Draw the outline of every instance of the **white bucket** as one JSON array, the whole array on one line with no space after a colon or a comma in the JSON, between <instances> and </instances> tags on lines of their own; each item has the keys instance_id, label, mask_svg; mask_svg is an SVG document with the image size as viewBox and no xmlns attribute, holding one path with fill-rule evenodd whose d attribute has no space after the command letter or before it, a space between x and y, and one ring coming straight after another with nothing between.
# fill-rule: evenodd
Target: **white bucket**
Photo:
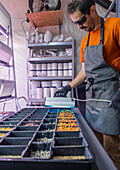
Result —
<instances>
[{"instance_id":1,"label":"white bucket","mask_svg":"<svg viewBox=\"0 0 120 170\"><path fill-rule=\"evenodd\" d=\"M64 70L60 69L58 71L58 76L62 76L63 75L63 71Z\"/></svg>"},{"instance_id":2,"label":"white bucket","mask_svg":"<svg viewBox=\"0 0 120 170\"><path fill-rule=\"evenodd\" d=\"M51 82L49 81L41 81L41 85L43 88L47 86L48 87L52 86L51 85Z\"/></svg>"},{"instance_id":3,"label":"white bucket","mask_svg":"<svg viewBox=\"0 0 120 170\"><path fill-rule=\"evenodd\" d=\"M63 63L63 69L68 69L69 68L69 64L67 63Z\"/></svg>"},{"instance_id":4,"label":"white bucket","mask_svg":"<svg viewBox=\"0 0 120 170\"><path fill-rule=\"evenodd\" d=\"M69 76L69 69L63 69L63 76Z\"/></svg>"},{"instance_id":5,"label":"white bucket","mask_svg":"<svg viewBox=\"0 0 120 170\"><path fill-rule=\"evenodd\" d=\"M31 82L30 83L30 88L32 91L36 91L37 87L40 86L40 82L38 81L33 81Z\"/></svg>"},{"instance_id":6,"label":"white bucket","mask_svg":"<svg viewBox=\"0 0 120 170\"><path fill-rule=\"evenodd\" d=\"M69 81L62 81L62 86L65 86L69 84L71 82Z\"/></svg>"},{"instance_id":7,"label":"white bucket","mask_svg":"<svg viewBox=\"0 0 120 170\"><path fill-rule=\"evenodd\" d=\"M72 69L72 62L67 63L69 64L69 69Z\"/></svg>"},{"instance_id":8,"label":"white bucket","mask_svg":"<svg viewBox=\"0 0 120 170\"><path fill-rule=\"evenodd\" d=\"M72 69L69 69L69 76L72 76Z\"/></svg>"},{"instance_id":9,"label":"white bucket","mask_svg":"<svg viewBox=\"0 0 120 170\"><path fill-rule=\"evenodd\" d=\"M57 69L57 63L52 63L52 69Z\"/></svg>"},{"instance_id":10,"label":"white bucket","mask_svg":"<svg viewBox=\"0 0 120 170\"><path fill-rule=\"evenodd\" d=\"M57 74L58 70L56 69L52 69L52 76L57 76L58 72Z\"/></svg>"},{"instance_id":11,"label":"white bucket","mask_svg":"<svg viewBox=\"0 0 120 170\"><path fill-rule=\"evenodd\" d=\"M47 76L52 76L52 70L47 70Z\"/></svg>"},{"instance_id":12,"label":"white bucket","mask_svg":"<svg viewBox=\"0 0 120 170\"><path fill-rule=\"evenodd\" d=\"M42 70L46 70L47 69L47 65L44 63L40 64L42 65L41 68L42 66Z\"/></svg>"},{"instance_id":13,"label":"white bucket","mask_svg":"<svg viewBox=\"0 0 120 170\"><path fill-rule=\"evenodd\" d=\"M61 81L52 81L52 86L54 86L58 89L61 85Z\"/></svg>"},{"instance_id":14,"label":"white bucket","mask_svg":"<svg viewBox=\"0 0 120 170\"><path fill-rule=\"evenodd\" d=\"M51 97L54 97L54 95L57 89L55 86L51 86L53 87L50 87Z\"/></svg>"},{"instance_id":15,"label":"white bucket","mask_svg":"<svg viewBox=\"0 0 120 170\"><path fill-rule=\"evenodd\" d=\"M62 69L63 65L63 63L58 63L58 70L61 69Z\"/></svg>"},{"instance_id":16,"label":"white bucket","mask_svg":"<svg viewBox=\"0 0 120 170\"><path fill-rule=\"evenodd\" d=\"M52 68L52 63L47 63L47 70L51 70Z\"/></svg>"},{"instance_id":17,"label":"white bucket","mask_svg":"<svg viewBox=\"0 0 120 170\"><path fill-rule=\"evenodd\" d=\"M43 98L42 91L42 87L37 87L37 99Z\"/></svg>"},{"instance_id":18,"label":"white bucket","mask_svg":"<svg viewBox=\"0 0 120 170\"><path fill-rule=\"evenodd\" d=\"M50 87L44 87L43 92L44 90L44 99L46 97L50 97Z\"/></svg>"}]
</instances>

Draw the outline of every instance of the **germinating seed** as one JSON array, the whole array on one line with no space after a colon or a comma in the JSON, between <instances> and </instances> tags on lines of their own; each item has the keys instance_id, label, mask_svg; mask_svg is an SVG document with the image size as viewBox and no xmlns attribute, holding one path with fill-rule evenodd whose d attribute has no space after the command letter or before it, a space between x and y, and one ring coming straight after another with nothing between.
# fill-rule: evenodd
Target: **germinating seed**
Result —
<instances>
[{"instance_id":1,"label":"germinating seed","mask_svg":"<svg viewBox=\"0 0 120 170\"><path fill-rule=\"evenodd\" d=\"M38 150L36 151L31 151L30 156L30 157L34 157L44 159L48 159L50 155L50 152L45 150L46 151L39 150L41 151Z\"/></svg>"},{"instance_id":2,"label":"germinating seed","mask_svg":"<svg viewBox=\"0 0 120 170\"><path fill-rule=\"evenodd\" d=\"M48 138L44 137L46 138L39 138L38 137L37 142L48 142L48 143L52 142L52 138Z\"/></svg>"}]
</instances>

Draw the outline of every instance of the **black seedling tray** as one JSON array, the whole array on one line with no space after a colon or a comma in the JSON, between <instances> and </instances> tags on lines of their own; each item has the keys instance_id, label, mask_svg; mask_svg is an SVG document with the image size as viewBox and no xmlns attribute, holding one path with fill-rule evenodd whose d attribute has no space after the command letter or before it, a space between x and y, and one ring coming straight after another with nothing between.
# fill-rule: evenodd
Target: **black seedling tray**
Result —
<instances>
[{"instance_id":1,"label":"black seedling tray","mask_svg":"<svg viewBox=\"0 0 120 170\"><path fill-rule=\"evenodd\" d=\"M47 114L45 118L56 118L57 116L57 114Z\"/></svg>"},{"instance_id":2,"label":"black seedling tray","mask_svg":"<svg viewBox=\"0 0 120 170\"><path fill-rule=\"evenodd\" d=\"M78 131L59 131L61 132L57 131L55 133L55 137L83 137L83 136L82 132Z\"/></svg>"},{"instance_id":3,"label":"black seedling tray","mask_svg":"<svg viewBox=\"0 0 120 170\"><path fill-rule=\"evenodd\" d=\"M8 125L12 126L10 125L14 126L18 124L20 122L14 121L2 121L0 124L1 125L5 125L10 126Z\"/></svg>"},{"instance_id":4,"label":"black seedling tray","mask_svg":"<svg viewBox=\"0 0 120 170\"><path fill-rule=\"evenodd\" d=\"M48 129L53 130L51 129L55 129L55 125L53 124L54 125L50 124L44 124L46 123L43 124L40 126L39 131L44 131Z\"/></svg>"},{"instance_id":5,"label":"black seedling tray","mask_svg":"<svg viewBox=\"0 0 120 170\"><path fill-rule=\"evenodd\" d=\"M14 130L17 131L36 131L38 127L39 126L19 126Z\"/></svg>"}]
</instances>

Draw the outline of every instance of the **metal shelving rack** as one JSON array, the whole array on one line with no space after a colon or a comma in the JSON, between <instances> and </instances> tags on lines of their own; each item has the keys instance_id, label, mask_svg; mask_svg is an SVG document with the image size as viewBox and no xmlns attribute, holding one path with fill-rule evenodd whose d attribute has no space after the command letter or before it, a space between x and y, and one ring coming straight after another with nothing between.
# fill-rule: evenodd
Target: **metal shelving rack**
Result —
<instances>
[{"instance_id":1,"label":"metal shelving rack","mask_svg":"<svg viewBox=\"0 0 120 170\"><path fill-rule=\"evenodd\" d=\"M2 82L3 80L3 85L5 81L7 81L12 82L10 81L14 82L14 90L13 95L9 96L4 96L0 97L0 103L3 102L4 102L3 109L4 112L5 106L7 101L12 100L14 99L15 101L15 105L16 111L18 111L17 100L16 82L15 70L14 61L13 45L12 32L12 26L11 19L10 15L3 5L0 2L0 13L7 19L5 20L9 22L5 25L7 25L6 34L9 36L7 37L6 38L6 43L5 43L1 41L0 40L0 45L4 45L5 49L9 51L11 54L11 60L13 60L9 62L5 62L3 58L3 62L1 58L0 62L0 66L8 68L8 78L5 80L3 78ZM0 34L0 37L4 35ZM1 25L1 20L0 23ZM2 56L1 57L2 59Z\"/></svg>"},{"instance_id":2,"label":"metal shelving rack","mask_svg":"<svg viewBox=\"0 0 120 170\"><path fill-rule=\"evenodd\" d=\"M33 102L41 102L42 104L44 103L44 99L30 99L29 96L30 93L29 86L30 81L42 81L42 80L46 81L50 80L48 81L57 80L70 80L70 81L74 79L74 39L73 37L71 42L55 42L45 43L41 43L27 44L27 48L29 49L28 53L27 62L27 76L28 74L27 78L28 82L27 80L28 99L28 102L29 104ZM43 63L47 63L49 62L49 63L56 62L60 63L59 62L65 63L63 62L72 62L72 76L63 76L57 77L59 76L50 77L44 76L46 77L31 77L29 76L29 72L28 63L35 64ZM41 49L47 49L45 50L52 49L67 49L70 48L72 49L72 56L64 57L51 57L31 58L29 57L32 49L40 50ZM74 92L72 91L72 98L74 94L73 94Z\"/></svg>"}]
</instances>

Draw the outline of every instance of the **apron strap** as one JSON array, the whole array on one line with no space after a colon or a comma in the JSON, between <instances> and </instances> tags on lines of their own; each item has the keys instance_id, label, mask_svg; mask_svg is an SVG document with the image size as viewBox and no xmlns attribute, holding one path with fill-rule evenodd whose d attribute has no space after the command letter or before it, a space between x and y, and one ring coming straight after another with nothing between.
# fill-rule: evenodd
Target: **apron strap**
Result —
<instances>
[{"instance_id":1,"label":"apron strap","mask_svg":"<svg viewBox=\"0 0 120 170\"><path fill-rule=\"evenodd\" d=\"M101 16L101 23L100 36L100 44L103 44L104 40L104 20ZM90 35L90 32L89 32L86 46L87 48L89 44Z\"/></svg>"},{"instance_id":2,"label":"apron strap","mask_svg":"<svg viewBox=\"0 0 120 170\"><path fill-rule=\"evenodd\" d=\"M101 16L101 27L100 32L101 30L100 37L100 44L103 44L104 40L104 20Z\"/></svg>"}]
</instances>

